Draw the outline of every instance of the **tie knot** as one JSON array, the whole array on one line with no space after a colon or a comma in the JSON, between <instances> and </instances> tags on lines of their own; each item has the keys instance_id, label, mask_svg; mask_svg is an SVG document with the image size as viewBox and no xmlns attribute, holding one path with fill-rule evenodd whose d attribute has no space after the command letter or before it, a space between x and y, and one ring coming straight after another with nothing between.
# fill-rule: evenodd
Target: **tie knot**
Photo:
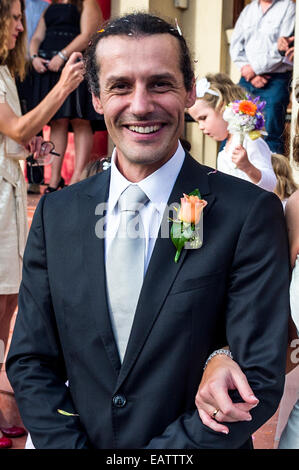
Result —
<instances>
[{"instance_id":1,"label":"tie knot","mask_svg":"<svg viewBox=\"0 0 299 470\"><path fill-rule=\"evenodd\" d=\"M136 211L140 209L140 205L147 203L149 199L143 191L138 185L129 185L126 189L121 195L118 201L119 209L121 211Z\"/></svg>"}]
</instances>

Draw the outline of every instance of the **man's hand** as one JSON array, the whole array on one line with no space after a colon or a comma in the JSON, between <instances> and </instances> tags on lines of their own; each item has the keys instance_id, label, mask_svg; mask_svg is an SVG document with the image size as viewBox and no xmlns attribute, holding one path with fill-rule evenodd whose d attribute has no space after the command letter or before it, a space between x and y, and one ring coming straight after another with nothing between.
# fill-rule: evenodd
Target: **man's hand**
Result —
<instances>
[{"instance_id":1,"label":"man's hand","mask_svg":"<svg viewBox=\"0 0 299 470\"><path fill-rule=\"evenodd\" d=\"M286 52L285 55L285 56L289 61L289 62L293 63L294 57L294 47L289 48Z\"/></svg>"},{"instance_id":2,"label":"man's hand","mask_svg":"<svg viewBox=\"0 0 299 470\"><path fill-rule=\"evenodd\" d=\"M226 422L251 421L252 418L249 412L251 409L258 405L259 401L255 396L249 384L245 375L241 370L237 363L225 355L215 355L209 362L205 370L196 395L195 401L198 412L201 419L204 424L215 431L229 434L229 428L221 423ZM228 393L228 390L237 390L244 401L239 403L233 403ZM214 418L211 417L215 410L219 410Z\"/></svg>"},{"instance_id":3,"label":"man's hand","mask_svg":"<svg viewBox=\"0 0 299 470\"><path fill-rule=\"evenodd\" d=\"M291 36L289 37L282 37L278 38L277 45L277 49L280 51L284 51L286 52L289 48L290 43L294 42L295 36Z\"/></svg>"},{"instance_id":4,"label":"man's hand","mask_svg":"<svg viewBox=\"0 0 299 470\"><path fill-rule=\"evenodd\" d=\"M263 88L268 82L270 78L270 76L266 75L257 75L252 79L251 78L250 83L257 88Z\"/></svg>"},{"instance_id":5,"label":"man's hand","mask_svg":"<svg viewBox=\"0 0 299 470\"><path fill-rule=\"evenodd\" d=\"M279 37L277 43L277 49L280 51L286 51L288 48L289 42L287 37Z\"/></svg>"},{"instance_id":6,"label":"man's hand","mask_svg":"<svg viewBox=\"0 0 299 470\"><path fill-rule=\"evenodd\" d=\"M241 69L241 73L242 77L244 77L246 81L250 81L251 79L255 77L256 74L255 73L253 69L250 65L251 64L246 64L248 65L244 65Z\"/></svg>"}]
</instances>

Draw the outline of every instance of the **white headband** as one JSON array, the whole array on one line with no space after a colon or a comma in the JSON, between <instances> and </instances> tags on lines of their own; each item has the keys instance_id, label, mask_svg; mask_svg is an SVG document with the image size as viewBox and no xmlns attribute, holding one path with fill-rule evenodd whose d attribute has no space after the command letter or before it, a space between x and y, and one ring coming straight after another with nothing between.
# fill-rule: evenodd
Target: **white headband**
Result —
<instances>
[{"instance_id":1,"label":"white headband","mask_svg":"<svg viewBox=\"0 0 299 470\"><path fill-rule=\"evenodd\" d=\"M219 93L218 93L210 88L210 83L205 77L196 81L196 94L197 98L201 98L207 93L211 94L212 95L219 96Z\"/></svg>"}]
</instances>

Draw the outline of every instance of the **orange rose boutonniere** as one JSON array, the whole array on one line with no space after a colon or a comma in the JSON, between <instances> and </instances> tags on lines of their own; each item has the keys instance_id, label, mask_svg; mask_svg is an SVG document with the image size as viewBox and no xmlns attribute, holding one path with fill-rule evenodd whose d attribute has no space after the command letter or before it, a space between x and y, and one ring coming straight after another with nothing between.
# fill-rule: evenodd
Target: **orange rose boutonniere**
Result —
<instances>
[{"instance_id":1,"label":"orange rose boutonniere","mask_svg":"<svg viewBox=\"0 0 299 470\"><path fill-rule=\"evenodd\" d=\"M173 221L173 224L171 230L171 239L176 248L176 252L174 261L178 262L182 250L185 246L187 242L190 249L195 249L200 248L202 244L202 240L199 233L199 229L198 225L201 219L203 208L207 205L207 201L202 200L198 189L197 189L188 195L184 194L184 196L181 200L180 208L177 210L178 214L177 219Z\"/></svg>"}]
</instances>

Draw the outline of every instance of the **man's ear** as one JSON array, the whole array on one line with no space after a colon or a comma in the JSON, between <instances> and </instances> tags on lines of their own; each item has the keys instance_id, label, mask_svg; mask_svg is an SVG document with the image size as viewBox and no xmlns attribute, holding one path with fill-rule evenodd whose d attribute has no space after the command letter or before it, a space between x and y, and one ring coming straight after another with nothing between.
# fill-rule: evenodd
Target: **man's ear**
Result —
<instances>
[{"instance_id":1,"label":"man's ear","mask_svg":"<svg viewBox=\"0 0 299 470\"><path fill-rule=\"evenodd\" d=\"M93 106L96 112L100 114L104 114L102 104L100 98L92 94L92 100Z\"/></svg>"},{"instance_id":2,"label":"man's ear","mask_svg":"<svg viewBox=\"0 0 299 470\"><path fill-rule=\"evenodd\" d=\"M189 107L193 106L196 101L196 83L195 78L193 78L192 85L192 86L191 90L187 92L186 103L186 108L191 108Z\"/></svg>"}]
</instances>

